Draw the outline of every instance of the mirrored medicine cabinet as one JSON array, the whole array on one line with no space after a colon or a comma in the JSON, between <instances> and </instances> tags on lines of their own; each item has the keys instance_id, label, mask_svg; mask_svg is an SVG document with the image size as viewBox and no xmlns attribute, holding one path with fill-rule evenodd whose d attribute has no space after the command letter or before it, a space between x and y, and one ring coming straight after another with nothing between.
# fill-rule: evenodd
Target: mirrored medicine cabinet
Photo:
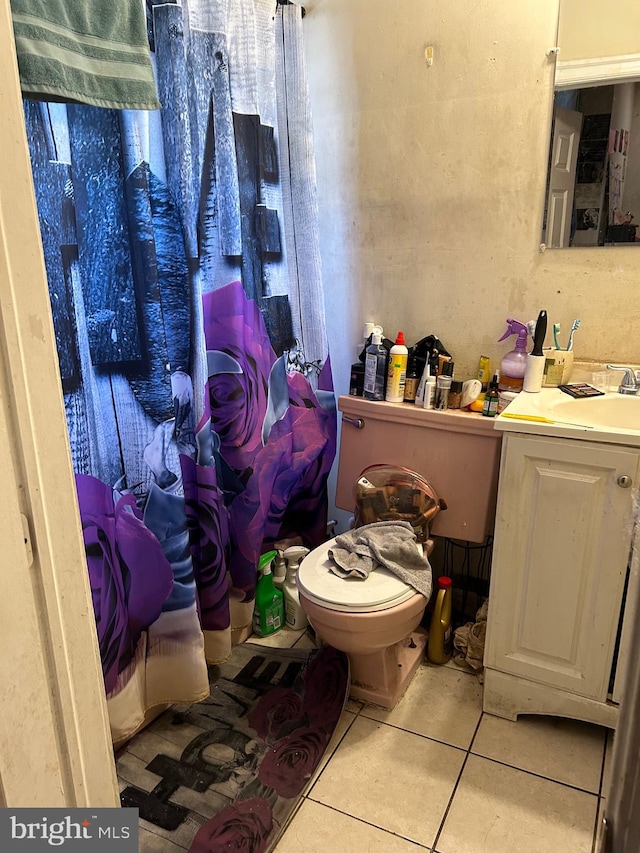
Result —
<instances>
[{"instance_id":1,"label":"mirrored medicine cabinet","mask_svg":"<svg viewBox=\"0 0 640 853\"><path fill-rule=\"evenodd\" d=\"M640 244L640 99L640 84L633 82L621 83L555 91L549 154L542 241L549 248L559 248Z\"/></svg>"},{"instance_id":2,"label":"mirrored medicine cabinet","mask_svg":"<svg viewBox=\"0 0 640 853\"><path fill-rule=\"evenodd\" d=\"M554 94L541 242L548 248L556 248L640 245L640 88L640 5L634 0L558 0L557 46L546 54L554 59Z\"/></svg>"}]
</instances>

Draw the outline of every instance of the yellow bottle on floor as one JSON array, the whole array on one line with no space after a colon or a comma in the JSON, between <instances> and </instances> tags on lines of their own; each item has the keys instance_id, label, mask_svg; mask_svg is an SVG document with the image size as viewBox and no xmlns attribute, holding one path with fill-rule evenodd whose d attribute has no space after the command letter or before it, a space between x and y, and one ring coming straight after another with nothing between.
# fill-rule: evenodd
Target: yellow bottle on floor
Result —
<instances>
[{"instance_id":1,"label":"yellow bottle on floor","mask_svg":"<svg viewBox=\"0 0 640 853\"><path fill-rule=\"evenodd\" d=\"M452 582L450 577L442 576L438 582L439 587L429 630L427 653L429 661L436 664L444 664L452 657L453 647L452 606Z\"/></svg>"}]
</instances>

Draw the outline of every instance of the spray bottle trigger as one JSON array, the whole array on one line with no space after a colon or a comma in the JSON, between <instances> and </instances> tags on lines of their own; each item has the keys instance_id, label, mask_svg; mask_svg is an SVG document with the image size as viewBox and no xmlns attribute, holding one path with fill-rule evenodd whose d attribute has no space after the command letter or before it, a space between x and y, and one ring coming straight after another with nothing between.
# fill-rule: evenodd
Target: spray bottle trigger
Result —
<instances>
[{"instance_id":1,"label":"spray bottle trigger","mask_svg":"<svg viewBox=\"0 0 640 853\"><path fill-rule=\"evenodd\" d=\"M507 318L507 329L501 338L498 338L499 342L505 340L510 336L514 334L526 338L528 331L528 326L512 318Z\"/></svg>"}]
</instances>

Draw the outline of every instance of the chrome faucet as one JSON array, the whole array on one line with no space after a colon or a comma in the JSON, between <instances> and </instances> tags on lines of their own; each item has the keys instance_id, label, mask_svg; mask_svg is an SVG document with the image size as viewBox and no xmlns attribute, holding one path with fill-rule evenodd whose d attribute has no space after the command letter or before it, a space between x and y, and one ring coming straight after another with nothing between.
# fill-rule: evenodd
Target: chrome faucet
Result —
<instances>
[{"instance_id":1,"label":"chrome faucet","mask_svg":"<svg viewBox=\"0 0 640 853\"><path fill-rule=\"evenodd\" d=\"M618 389L618 393L628 395L637 395L640 389L636 372L633 368L621 365L607 364L606 366L608 370L613 370L624 371L624 376Z\"/></svg>"}]
</instances>

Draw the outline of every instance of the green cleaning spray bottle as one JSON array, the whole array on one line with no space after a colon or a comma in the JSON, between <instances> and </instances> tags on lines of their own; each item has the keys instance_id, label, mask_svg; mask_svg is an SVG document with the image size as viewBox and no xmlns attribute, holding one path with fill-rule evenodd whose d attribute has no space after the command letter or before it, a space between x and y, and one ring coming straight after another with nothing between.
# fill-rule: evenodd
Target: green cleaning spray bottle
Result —
<instances>
[{"instance_id":1,"label":"green cleaning spray bottle","mask_svg":"<svg viewBox=\"0 0 640 853\"><path fill-rule=\"evenodd\" d=\"M256 588L253 619L253 632L260 637L265 637L275 633L284 625L284 613L283 594L281 590L276 588L274 584L271 564L278 554L275 549L264 554L260 557L258 566L259 578Z\"/></svg>"}]
</instances>

